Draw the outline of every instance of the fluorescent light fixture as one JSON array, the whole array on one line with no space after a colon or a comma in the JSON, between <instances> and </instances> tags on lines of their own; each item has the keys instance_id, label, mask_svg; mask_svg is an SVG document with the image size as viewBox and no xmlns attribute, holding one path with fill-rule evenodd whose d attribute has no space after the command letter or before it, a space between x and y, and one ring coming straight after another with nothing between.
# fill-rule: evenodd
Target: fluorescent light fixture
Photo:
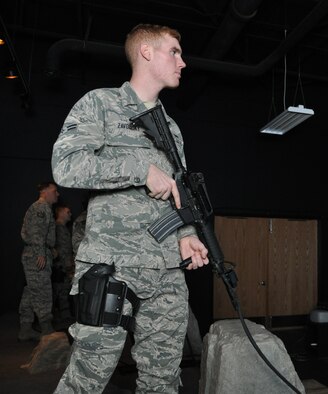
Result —
<instances>
[{"instance_id":1,"label":"fluorescent light fixture","mask_svg":"<svg viewBox=\"0 0 328 394\"><path fill-rule=\"evenodd\" d=\"M261 128L260 132L263 133L282 135L308 118L314 114L314 110L305 108L302 104L297 107L293 107L291 106L279 115L276 117L263 127Z\"/></svg>"}]
</instances>

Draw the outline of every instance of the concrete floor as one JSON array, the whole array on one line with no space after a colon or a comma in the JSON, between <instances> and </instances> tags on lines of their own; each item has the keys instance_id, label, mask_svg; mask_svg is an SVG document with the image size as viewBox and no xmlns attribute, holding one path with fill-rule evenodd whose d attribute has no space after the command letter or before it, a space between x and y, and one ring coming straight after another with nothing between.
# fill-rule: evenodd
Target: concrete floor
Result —
<instances>
[{"instance_id":1,"label":"concrete floor","mask_svg":"<svg viewBox=\"0 0 328 394\"><path fill-rule=\"evenodd\" d=\"M37 345L37 343L29 342L18 342L17 337L19 326L17 313L14 312L5 314L0 316L0 394L52 394L54 391L60 378L64 371L64 368L36 374L30 374L27 369L21 368L22 365L26 364L30 361L33 350ZM136 372L132 359L127 354L123 354L120 363L104 393L117 394L131 394L134 392ZM199 366L199 360L192 360L190 357L183 360L182 366L182 372L181 377L183 385L180 391L181 394L198 394L198 384L200 371ZM124 351L127 353L129 347Z\"/></svg>"},{"instance_id":2,"label":"concrete floor","mask_svg":"<svg viewBox=\"0 0 328 394\"><path fill-rule=\"evenodd\" d=\"M0 393L5 394L52 394L63 372L64 368L32 375L25 369L20 367L29 361L36 344L31 342L17 342L18 327L18 316L16 312L0 315ZM328 376L328 354L316 351L309 352L304 345L304 331L298 329L294 330L283 330L276 333L283 341L299 376L306 388L306 394L328 394ZM134 392L136 372L132 361L126 353L122 358L117 369L104 393L117 394L130 394ZM199 358L185 357L181 365L182 373L181 377L183 385L179 394L198 394L198 384L200 377Z\"/></svg>"}]
</instances>

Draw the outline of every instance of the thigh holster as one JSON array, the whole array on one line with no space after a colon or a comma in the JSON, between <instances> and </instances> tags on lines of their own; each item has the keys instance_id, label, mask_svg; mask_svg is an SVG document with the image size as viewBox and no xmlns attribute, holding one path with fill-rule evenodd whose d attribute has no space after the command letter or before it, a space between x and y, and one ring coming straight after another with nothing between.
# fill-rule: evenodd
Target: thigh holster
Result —
<instances>
[{"instance_id":1,"label":"thigh holster","mask_svg":"<svg viewBox=\"0 0 328 394\"><path fill-rule=\"evenodd\" d=\"M114 264L110 265L102 263L93 265L79 280L79 288L77 312L77 322L85 325L111 327L120 326L129 331L134 331L135 325L135 316L139 307L140 301L136 294L132 291L124 281L119 281L112 276L115 271ZM125 298L132 304L132 315L123 315L123 309Z\"/></svg>"}]
</instances>

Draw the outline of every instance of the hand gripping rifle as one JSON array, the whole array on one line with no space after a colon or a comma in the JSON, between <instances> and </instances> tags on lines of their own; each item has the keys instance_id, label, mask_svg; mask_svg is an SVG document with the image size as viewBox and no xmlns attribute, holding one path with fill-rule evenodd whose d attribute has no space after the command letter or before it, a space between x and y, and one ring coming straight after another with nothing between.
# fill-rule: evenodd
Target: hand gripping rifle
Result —
<instances>
[{"instance_id":1,"label":"hand gripping rifle","mask_svg":"<svg viewBox=\"0 0 328 394\"><path fill-rule=\"evenodd\" d=\"M164 239L170 234L182 225L193 224L196 228L199 237L204 243L208 249L209 257L214 272L221 277L227 290L234 308L238 309L235 292L235 288L238 280L235 272L231 269L227 269L224 264L224 256L209 219L213 213L213 210L207 192L203 174L201 173L189 173L183 165L177 150L176 144L165 118L161 105L159 105L131 118L130 121L136 126L140 126L145 129L145 133L153 139L157 147L165 152L174 169L174 176L180 196L181 202L181 208L177 209L171 197L171 202L174 207L173 211L155 221L148 229L149 233L160 243ZM191 257L179 263L181 268L187 267L191 262Z\"/></svg>"}]
</instances>

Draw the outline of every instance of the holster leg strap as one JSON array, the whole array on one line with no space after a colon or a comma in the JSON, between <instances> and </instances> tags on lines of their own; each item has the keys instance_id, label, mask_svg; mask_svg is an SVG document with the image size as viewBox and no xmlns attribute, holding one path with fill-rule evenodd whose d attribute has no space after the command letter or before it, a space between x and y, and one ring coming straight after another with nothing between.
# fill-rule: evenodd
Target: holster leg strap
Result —
<instances>
[{"instance_id":1,"label":"holster leg strap","mask_svg":"<svg viewBox=\"0 0 328 394\"><path fill-rule=\"evenodd\" d=\"M104 311L103 322L103 327L109 326L114 327L120 325L125 329L133 332L135 328L135 316L139 308L140 300L134 292L129 288L125 282L117 280L111 276L110 276L108 281L107 292ZM131 303L132 307L132 315L122 315L125 298Z\"/></svg>"}]
</instances>

